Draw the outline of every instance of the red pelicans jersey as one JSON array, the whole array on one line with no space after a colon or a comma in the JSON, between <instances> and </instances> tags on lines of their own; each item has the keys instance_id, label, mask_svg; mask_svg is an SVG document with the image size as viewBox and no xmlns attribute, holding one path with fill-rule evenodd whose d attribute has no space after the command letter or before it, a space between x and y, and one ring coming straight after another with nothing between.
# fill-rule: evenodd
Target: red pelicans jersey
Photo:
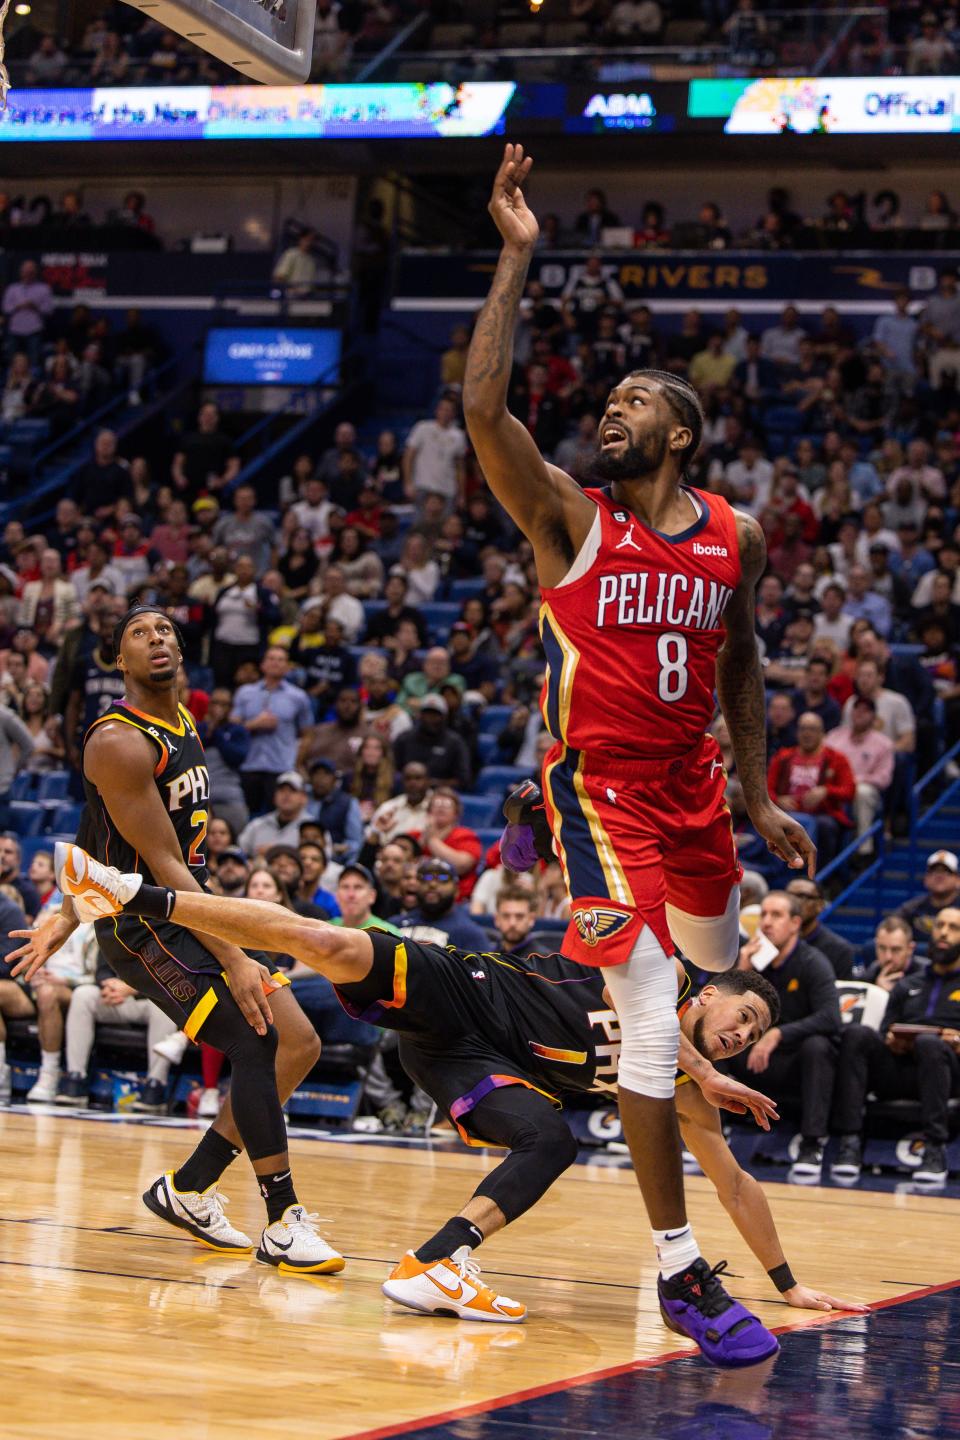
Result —
<instances>
[{"instance_id":1,"label":"red pelicans jersey","mask_svg":"<svg viewBox=\"0 0 960 1440\"><path fill-rule=\"evenodd\" d=\"M688 529L669 536L650 528L613 500L608 489L585 492L599 507L594 526L563 583L542 592L541 633L548 666L541 704L548 732L571 750L626 759L675 757L691 750L701 739L714 714L715 659L725 637L722 612L742 577L734 512L724 498L683 487L694 513Z\"/></svg>"}]
</instances>

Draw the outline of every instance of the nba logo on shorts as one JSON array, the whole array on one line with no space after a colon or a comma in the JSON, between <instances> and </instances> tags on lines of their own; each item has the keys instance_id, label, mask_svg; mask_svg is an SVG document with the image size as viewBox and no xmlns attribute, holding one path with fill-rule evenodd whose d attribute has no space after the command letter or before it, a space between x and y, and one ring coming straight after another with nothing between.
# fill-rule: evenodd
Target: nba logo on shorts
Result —
<instances>
[{"instance_id":1,"label":"nba logo on shorts","mask_svg":"<svg viewBox=\"0 0 960 1440\"><path fill-rule=\"evenodd\" d=\"M614 935L630 922L631 913L603 906L594 906L576 911L573 916L574 923L582 940L591 948Z\"/></svg>"}]
</instances>

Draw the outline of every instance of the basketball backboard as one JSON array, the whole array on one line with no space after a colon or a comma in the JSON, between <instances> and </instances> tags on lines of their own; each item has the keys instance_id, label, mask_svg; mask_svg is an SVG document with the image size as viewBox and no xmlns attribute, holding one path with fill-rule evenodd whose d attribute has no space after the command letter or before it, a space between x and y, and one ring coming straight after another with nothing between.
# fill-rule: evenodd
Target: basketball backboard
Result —
<instances>
[{"instance_id":1,"label":"basketball backboard","mask_svg":"<svg viewBox=\"0 0 960 1440\"><path fill-rule=\"evenodd\" d=\"M196 45L237 69L243 76L273 84L306 81L311 67L316 0L125 0L149 18L193 41Z\"/></svg>"}]
</instances>

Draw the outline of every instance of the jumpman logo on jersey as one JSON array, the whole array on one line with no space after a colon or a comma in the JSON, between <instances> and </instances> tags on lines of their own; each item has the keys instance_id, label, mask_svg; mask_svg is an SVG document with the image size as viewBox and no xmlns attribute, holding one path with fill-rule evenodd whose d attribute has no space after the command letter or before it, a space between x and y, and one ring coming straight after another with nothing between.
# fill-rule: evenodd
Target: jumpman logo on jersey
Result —
<instances>
[{"instance_id":1,"label":"jumpman logo on jersey","mask_svg":"<svg viewBox=\"0 0 960 1440\"><path fill-rule=\"evenodd\" d=\"M710 773L710 778L712 779L718 769L723 770L723 762L722 758L716 758L711 762Z\"/></svg>"},{"instance_id":2,"label":"jumpman logo on jersey","mask_svg":"<svg viewBox=\"0 0 960 1440\"><path fill-rule=\"evenodd\" d=\"M616 546L617 550L624 548L631 547L641 553L641 548L633 538L634 525L631 524Z\"/></svg>"}]
</instances>

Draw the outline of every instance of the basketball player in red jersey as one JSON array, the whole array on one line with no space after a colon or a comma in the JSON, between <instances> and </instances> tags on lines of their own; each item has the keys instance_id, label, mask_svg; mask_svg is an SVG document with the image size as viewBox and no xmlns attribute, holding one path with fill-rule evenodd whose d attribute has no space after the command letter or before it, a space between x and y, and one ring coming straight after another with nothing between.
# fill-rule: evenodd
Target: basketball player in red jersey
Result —
<instances>
[{"instance_id":1,"label":"basketball player in red jersey","mask_svg":"<svg viewBox=\"0 0 960 1440\"><path fill-rule=\"evenodd\" d=\"M541 631L549 669L541 706L555 744L544 761L543 788L556 850L566 875L573 916L563 949L572 959L601 967L623 1031L618 1083L620 1114L660 1257L659 1301L666 1322L697 1340L708 1359L720 1365L752 1363L770 1352L756 1334L759 1322L731 1300L700 1253L687 1221L673 1089L679 1036L674 944L702 969L728 969L737 956L740 870L724 800L725 779L718 746L705 732L713 716L715 686L729 730L751 820L772 850L794 868L815 869L815 852L804 830L770 801L766 784L764 687L754 631L754 589L766 565L764 537L755 520L684 484L684 464L699 447L704 417L696 391L680 378L657 370L630 373L611 391L601 425L594 477L604 488L586 490L542 458L525 427L505 408L517 312L539 229L522 191L532 163L519 145L507 144L488 208L504 240L497 270L469 350L463 397L468 430L490 487L533 546L542 594Z\"/></svg>"}]
</instances>

